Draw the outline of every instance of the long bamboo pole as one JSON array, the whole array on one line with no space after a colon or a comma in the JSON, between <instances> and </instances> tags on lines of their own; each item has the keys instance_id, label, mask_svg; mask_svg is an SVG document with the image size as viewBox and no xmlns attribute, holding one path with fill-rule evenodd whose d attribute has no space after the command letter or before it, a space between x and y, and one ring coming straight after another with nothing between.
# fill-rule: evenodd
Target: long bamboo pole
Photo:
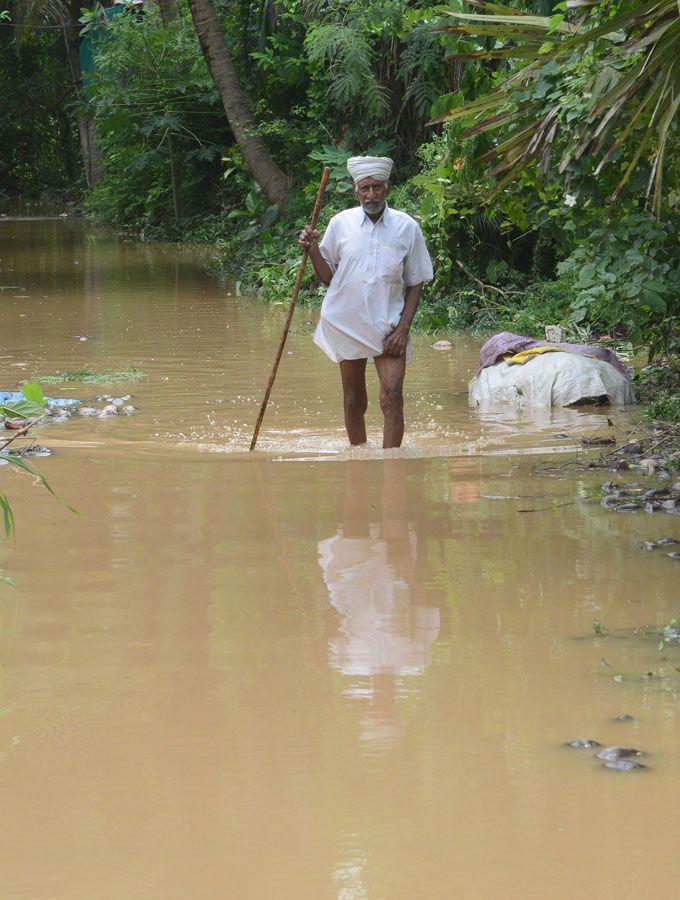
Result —
<instances>
[{"instance_id":1,"label":"long bamboo pole","mask_svg":"<svg viewBox=\"0 0 680 900\"><path fill-rule=\"evenodd\" d=\"M255 449L260 429L270 396L289 331L309 256L309 251L305 248L301 261L278 350L260 409L249 450L253 451ZM316 228L330 174L330 168L325 167L322 174L311 222L312 229Z\"/></svg>"}]
</instances>

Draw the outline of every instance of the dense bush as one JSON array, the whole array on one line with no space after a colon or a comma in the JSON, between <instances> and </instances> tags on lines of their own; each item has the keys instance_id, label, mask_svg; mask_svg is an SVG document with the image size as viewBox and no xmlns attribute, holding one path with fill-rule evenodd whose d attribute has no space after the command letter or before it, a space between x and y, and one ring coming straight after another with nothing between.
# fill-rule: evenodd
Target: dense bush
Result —
<instances>
[{"instance_id":1,"label":"dense bush","mask_svg":"<svg viewBox=\"0 0 680 900\"><path fill-rule=\"evenodd\" d=\"M0 199L16 197L40 199L78 198L82 191L84 181L75 112L76 103L62 36L54 32L27 34L19 44L11 28L0 26Z\"/></svg>"},{"instance_id":2,"label":"dense bush","mask_svg":"<svg viewBox=\"0 0 680 900\"><path fill-rule=\"evenodd\" d=\"M154 7L140 16L134 9L115 16L97 42L97 74L91 78L89 97L96 115L104 156L104 174L88 199L88 209L94 217L117 228L152 234L160 233L179 239L184 235L186 223L178 227L173 206L172 163L177 173L177 202L179 218L220 211L230 197L221 169L221 158L230 151L232 139L194 32L182 17L164 28Z\"/></svg>"}]
</instances>

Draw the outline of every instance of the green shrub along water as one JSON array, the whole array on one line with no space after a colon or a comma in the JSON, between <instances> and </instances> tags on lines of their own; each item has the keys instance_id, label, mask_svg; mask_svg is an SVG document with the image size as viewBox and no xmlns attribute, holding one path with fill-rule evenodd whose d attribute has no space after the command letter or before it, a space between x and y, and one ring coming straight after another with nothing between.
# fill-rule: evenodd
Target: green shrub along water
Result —
<instances>
[{"instance_id":1,"label":"green shrub along water","mask_svg":"<svg viewBox=\"0 0 680 900\"><path fill-rule=\"evenodd\" d=\"M222 0L216 7L236 73L266 149L290 178L290 194L284 212L267 200L245 161L226 118L188 9L176 4L174 19L163 24L157 5L131 7L107 20L96 3L83 16L84 29L96 35L96 73L87 80L88 113L97 121L104 175L84 199L88 216L119 231L148 239L212 244L214 269L275 304L288 301L300 258L297 235L310 216L323 164L331 166L332 176L319 226L355 202L346 170L347 157L357 153L391 154L396 164L390 203L419 219L435 265L435 278L425 292L414 326L427 332L506 329L539 336L547 323L562 325L568 338L625 343L658 362L676 355L680 283L680 182L677 117L649 118L649 105L619 104L621 86L643 76L642 49L634 44L640 21L624 19L635 0L616 0L593 8L579 28L594 29L616 15L619 29L564 53L556 49L567 22L581 22L581 12L538 0L519 0L517 8L533 14L532 24L546 39L519 49L502 24L470 24L465 32L445 30L452 21L440 8L408 0L280 0L275 4ZM301 302L319 305L323 292L308 271ZM663 92L677 75L675 61L661 57ZM583 135L583 127L606 111L610 114L597 135ZM495 112L490 119L469 110L472 103ZM663 409L675 410L673 387ZM461 15L462 3L452 0L449 10Z\"/></svg>"}]
</instances>

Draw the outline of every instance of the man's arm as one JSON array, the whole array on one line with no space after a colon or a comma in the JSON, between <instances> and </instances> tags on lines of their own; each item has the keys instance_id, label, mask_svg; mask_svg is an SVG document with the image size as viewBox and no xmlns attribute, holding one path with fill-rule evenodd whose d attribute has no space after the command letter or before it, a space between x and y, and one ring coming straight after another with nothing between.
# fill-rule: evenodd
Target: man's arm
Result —
<instances>
[{"instance_id":1,"label":"man's arm","mask_svg":"<svg viewBox=\"0 0 680 900\"><path fill-rule=\"evenodd\" d=\"M315 273L324 285L328 286L332 278L332 271L328 264L324 259L319 248L319 232L306 225L300 234L299 241L300 245L308 251Z\"/></svg>"},{"instance_id":2,"label":"man's arm","mask_svg":"<svg viewBox=\"0 0 680 900\"><path fill-rule=\"evenodd\" d=\"M386 337L383 347L385 354L397 357L402 356L405 352L408 341L410 326L417 310L420 299L423 284L422 282L407 288L405 295L404 305L399 323L393 331Z\"/></svg>"}]
</instances>

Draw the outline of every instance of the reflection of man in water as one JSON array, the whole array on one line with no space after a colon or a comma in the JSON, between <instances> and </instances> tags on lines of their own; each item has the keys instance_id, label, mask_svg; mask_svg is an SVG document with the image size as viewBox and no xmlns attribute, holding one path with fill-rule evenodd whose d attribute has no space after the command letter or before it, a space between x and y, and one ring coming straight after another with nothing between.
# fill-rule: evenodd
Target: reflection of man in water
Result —
<instances>
[{"instance_id":1,"label":"reflection of man in water","mask_svg":"<svg viewBox=\"0 0 680 900\"><path fill-rule=\"evenodd\" d=\"M338 634L330 640L330 661L332 666L345 674L370 676L389 675L393 677L420 673L430 662L431 646L439 633L439 609L420 603L420 590L414 575L417 546L415 534L406 520L406 487L402 461L392 460L383 462L384 472L382 521L379 526L370 524L369 463L348 463L343 526L336 535L319 543L319 561L332 605L340 615Z\"/></svg>"}]
</instances>

